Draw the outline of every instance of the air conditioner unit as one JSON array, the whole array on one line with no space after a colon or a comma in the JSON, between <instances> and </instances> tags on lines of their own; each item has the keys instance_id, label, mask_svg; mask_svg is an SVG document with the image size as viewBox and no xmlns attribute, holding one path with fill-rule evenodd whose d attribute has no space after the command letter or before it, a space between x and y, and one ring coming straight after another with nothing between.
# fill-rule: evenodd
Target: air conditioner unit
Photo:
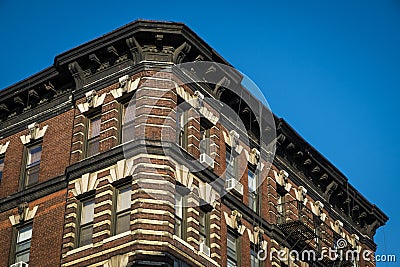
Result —
<instances>
[{"instance_id":1,"label":"air conditioner unit","mask_svg":"<svg viewBox=\"0 0 400 267\"><path fill-rule=\"evenodd\" d=\"M23 261L16 263L15 263L9 266L12 267L28 267L28 263L22 262Z\"/></svg>"},{"instance_id":2,"label":"air conditioner unit","mask_svg":"<svg viewBox=\"0 0 400 267\"><path fill-rule=\"evenodd\" d=\"M233 178L229 178L231 179L226 180L226 189L227 191L231 191L231 190L237 193L242 196L243 194L243 185L237 180Z\"/></svg>"},{"instance_id":3,"label":"air conditioner unit","mask_svg":"<svg viewBox=\"0 0 400 267\"><path fill-rule=\"evenodd\" d=\"M214 168L214 161L208 154L204 153L203 152L200 156L200 163L209 167Z\"/></svg>"},{"instance_id":4,"label":"air conditioner unit","mask_svg":"<svg viewBox=\"0 0 400 267\"><path fill-rule=\"evenodd\" d=\"M200 242L200 252L201 252L210 257L211 254L210 249L203 241L201 244Z\"/></svg>"}]
</instances>

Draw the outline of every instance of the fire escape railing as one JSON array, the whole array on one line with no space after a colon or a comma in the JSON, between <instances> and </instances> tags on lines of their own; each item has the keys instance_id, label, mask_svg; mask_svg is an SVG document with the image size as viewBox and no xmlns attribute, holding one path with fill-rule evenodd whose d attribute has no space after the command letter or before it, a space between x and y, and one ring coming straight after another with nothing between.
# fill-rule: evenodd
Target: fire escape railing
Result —
<instances>
[{"instance_id":1,"label":"fire escape railing","mask_svg":"<svg viewBox=\"0 0 400 267\"><path fill-rule=\"evenodd\" d=\"M276 223L285 235L285 241L292 245L290 249L296 249L299 253L305 250L310 250L314 251L319 264L313 264L310 266L336 266L347 267L353 266L352 260L347 259L345 256L348 251L353 249L351 247L347 242L345 247L338 246L338 242L342 237L338 234L318 216L317 216L307 207L300 201L295 200L279 204L276 208ZM332 255L328 253L329 249L337 251L335 260L333 260ZM310 260L311 264L316 261Z\"/></svg>"}]
</instances>

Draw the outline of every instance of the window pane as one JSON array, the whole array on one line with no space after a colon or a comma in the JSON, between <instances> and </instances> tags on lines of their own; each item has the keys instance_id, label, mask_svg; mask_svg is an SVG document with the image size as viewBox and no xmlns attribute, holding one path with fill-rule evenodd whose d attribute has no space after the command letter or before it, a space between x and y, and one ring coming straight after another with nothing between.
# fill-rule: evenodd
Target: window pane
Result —
<instances>
[{"instance_id":1,"label":"window pane","mask_svg":"<svg viewBox=\"0 0 400 267\"><path fill-rule=\"evenodd\" d=\"M97 137L96 137L92 139L88 140L87 155L88 157L97 154L99 151L99 143L100 139L98 135Z\"/></svg>"},{"instance_id":2,"label":"window pane","mask_svg":"<svg viewBox=\"0 0 400 267\"><path fill-rule=\"evenodd\" d=\"M130 230L130 210L126 212L118 215L117 217L116 224L116 234L119 234Z\"/></svg>"},{"instance_id":3,"label":"window pane","mask_svg":"<svg viewBox=\"0 0 400 267\"><path fill-rule=\"evenodd\" d=\"M82 227L80 233L80 240L79 245L82 246L90 244L92 241L92 239L93 225L89 225Z\"/></svg>"},{"instance_id":4,"label":"window pane","mask_svg":"<svg viewBox=\"0 0 400 267\"><path fill-rule=\"evenodd\" d=\"M129 123L133 123L135 118L136 108L135 104L126 104L128 105L123 105L122 112L122 125L129 124Z\"/></svg>"},{"instance_id":5,"label":"window pane","mask_svg":"<svg viewBox=\"0 0 400 267\"><path fill-rule=\"evenodd\" d=\"M210 155L210 129L206 128L205 126L201 125L200 130L200 153L205 153L209 155Z\"/></svg>"},{"instance_id":6,"label":"window pane","mask_svg":"<svg viewBox=\"0 0 400 267\"><path fill-rule=\"evenodd\" d=\"M136 106L134 103L130 103L122 106L121 129L121 142L124 143L129 141L134 140L134 136L135 126L134 122L136 114Z\"/></svg>"},{"instance_id":7,"label":"window pane","mask_svg":"<svg viewBox=\"0 0 400 267\"><path fill-rule=\"evenodd\" d=\"M16 258L15 260L16 264L18 262L22 262L20 261L27 263L29 262L30 251L28 251L30 250L26 251L16 254Z\"/></svg>"},{"instance_id":8,"label":"window pane","mask_svg":"<svg viewBox=\"0 0 400 267\"><path fill-rule=\"evenodd\" d=\"M180 146L185 149L187 148L187 126L188 128L187 121L188 123L187 114L188 116L187 111L179 110L177 116L177 124L178 142L179 146Z\"/></svg>"},{"instance_id":9,"label":"window pane","mask_svg":"<svg viewBox=\"0 0 400 267\"><path fill-rule=\"evenodd\" d=\"M233 235L229 234L228 233L227 240L227 250L228 262L228 266L236 266L237 260L237 240Z\"/></svg>"},{"instance_id":10,"label":"window pane","mask_svg":"<svg viewBox=\"0 0 400 267\"><path fill-rule=\"evenodd\" d=\"M3 173L4 165L4 159L0 159L0 181L1 181Z\"/></svg>"},{"instance_id":11,"label":"window pane","mask_svg":"<svg viewBox=\"0 0 400 267\"><path fill-rule=\"evenodd\" d=\"M89 223L93 221L94 213L94 204L95 204L94 200L89 200L82 203L81 221L81 225L83 225Z\"/></svg>"},{"instance_id":12,"label":"window pane","mask_svg":"<svg viewBox=\"0 0 400 267\"><path fill-rule=\"evenodd\" d=\"M235 165L235 160L233 156L231 154L229 150L227 150L226 153L226 178L229 179L235 179L236 177L235 172L235 168L234 163Z\"/></svg>"},{"instance_id":13,"label":"window pane","mask_svg":"<svg viewBox=\"0 0 400 267\"><path fill-rule=\"evenodd\" d=\"M128 142L129 141L134 140L134 136L135 126L133 122L129 122L125 124L122 129L122 143Z\"/></svg>"},{"instance_id":14,"label":"window pane","mask_svg":"<svg viewBox=\"0 0 400 267\"><path fill-rule=\"evenodd\" d=\"M254 250L251 250L251 267L258 267L260 266L259 263L260 262L258 258L257 257L257 252L256 254Z\"/></svg>"},{"instance_id":15,"label":"window pane","mask_svg":"<svg viewBox=\"0 0 400 267\"><path fill-rule=\"evenodd\" d=\"M37 183L38 182L40 167L40 165L35 165L31 167L29 167L26 171L26 186L28 186L28 187Z\"/></svg>"},{"instance_id":16,"label":"window pane","mask_svg":"<svg viewBox=\"0 0 400 267\"><path fill-rule=\"evenodd\" d=\"M180 218L184 217L183 216L183 196L177 193L175 197L175 215Z\"/></svg>"},{"instance_id":17,"label":"window pane","mask_svg":"<svg viewBox=\"0 0 400 267\"><path fill-rule=\"evenodd\" d=\"M28 158L27 165L37 164L39 163L41 159L42 147L41 145L35 147L29 148Z\"/></svg>"},{"instance_id":18,"label":"window pane","mask_svg":"<svg viewBox=\"0 0 400 267\"><path fill-rule=\"evenodd\" d=\"M117 212L124 211L122 210L130 209L131 205L131 188L123 188L125 189L118 190L117 203Z\"/></svg>"},{"instance_id":19,"label":"window pane","mask_svg":"<svg viewBox=\"0 0 400 267\"><path fill-rule=\"evenodd\" d=\"M97 117L90 119L89 123L89 127L88 138L92 138L100 135L100 131L101 119L100 117Z\"/></svg>"},{"instance_id":20,"label":"window pane","mask_svg":"<svg viewBox=\"0 0 400 267\"><path fill-rule=\"evenodd\" d=\"M18 243L31 239L32 235L32 226L29 226L19 229L17 239L17 243Z\"/></svg>"},{"instance_id":21,"label":"window pane","mask_svg":"<svg viewBox=\"0 0 400 267\"><path fill-rule=\"evenodd\" d=\"M17 244L16 251L18 253L26 250L30 248L31 244L30 238L29 240L22 242Z\"/></svg>"},{"instance_id":22,"label":"window pane","mask_svg":"<svg viewBox=\"0 0 400 267\"><path fill-rule=\"evenodd\" d=\"M180 218L176 217L175 220L175 226L174 230L175 230L174 232L176 236L181 237L182 237L182 220Z\"/></svg>"},{"instance_id":23,"label":"window pane","mask_svg":"<svg viewBox=\"0 0 400 267\"><path fill-rule=\"evenodd\" d=\"M254 173L250 170L248 172L248 181L249 191L251 192L255 192L257 188L256 177Z\"/></svg>"}]
</instances>

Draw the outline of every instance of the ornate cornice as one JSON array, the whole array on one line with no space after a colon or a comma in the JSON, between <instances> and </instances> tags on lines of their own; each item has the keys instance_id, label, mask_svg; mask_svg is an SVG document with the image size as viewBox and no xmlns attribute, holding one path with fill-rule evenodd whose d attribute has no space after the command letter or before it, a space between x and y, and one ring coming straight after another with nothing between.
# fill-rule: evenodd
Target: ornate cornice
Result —
<instances>
[{"instance_id":1,"label":"ornate cornice","mask_svg":"<svg viewBox=\"0 0 400 267\"><path fill-rule=\"evenodd\" d=\"M309 144L291 127L282 119L277 120L277 156L290 167L296 170L291 177L298 177L297 183L306 184L314 189L316 193L313 197L316 200L324 201L327 207L331 207L341 216L346 220L351 222L361 233L368 236L372 239L377 229L382 226L387 222L388 218L380 209L366 199L349 183L347 178L339 170L314 148ZM282 165L275 160L274 164Z\"/></svg>"}]
</instances>

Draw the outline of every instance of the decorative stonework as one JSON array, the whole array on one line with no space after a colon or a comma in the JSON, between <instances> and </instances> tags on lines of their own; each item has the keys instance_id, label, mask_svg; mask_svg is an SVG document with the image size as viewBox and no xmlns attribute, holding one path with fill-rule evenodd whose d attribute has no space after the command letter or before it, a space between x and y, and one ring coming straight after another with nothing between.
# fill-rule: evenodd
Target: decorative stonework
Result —
<instances>
[{"instance_id":1,"label":"decorative stonework","mask_svg":"<svg viewBox=\"0 0 400 267\"><path fill-rule=\"evenodd\" d=\"M5 154L10 142L11 141L8 141L4 144L0 144L0 155L1 155Z\"/></svg>"},{"instance_id":2,"label":"decorative stonework","mask_svg":"<svg viewBox=\"0 0 400 267\"><path fill-rule=\"evenodd\" d=\"M126 177L132 174L133 170L133 160L127 160L123 159L123 160L118 161L115 165L111 167L110 171L110 175L108 178L109 182L112 183L116 181Z\"/></svg>"},{"instance_id":3,"label":"decorative stonework","mask_svg":"<svg viewBox=\"0 0 400 267\"><path fill-rule=\"evenodd\" d=\"M192 188L193 180L193 176L189 171L189 170L186 166L177 164L176 167L175 176L177 181L186 187L190 189Z\"/></svg>"},{"instance_id":4,"label":"decorative stonework","mask_svg":"<svg viewBox=\"0 0 400 267\"><path fill-rule=\"evenodd\" d=\"M331 223L331 228L338 234L342 236L345 236L345 234L343 230L343 222L339 220L336 220L333 224L331 221L330 225Z\"/></svg>"},{"instance_id":5,"label":"decorative stonework","mask_svg":"<svg viewBox=\"0 0 400 267\"><path fill-rule=\"evenodd\" d=\"M324 222L327 216L324 212L323 214L323 210L324 204L319 201L314 202L316 203L312 203L310 200L309 204L310 202L311 209L313 213L317 216Z\"/></svg>"},{"instance_id":6,"label":"decorative stonework","mask_svg":"<svg viewBox=\"0 0 400 267\"><path fill-rule=\"evenodd\" d=\"M126 267L128 263L129 258L128 254L123 254L125 255L117 255L110 258L103 266L104 267Z\"/></svg>"},{"instance_id":7,"label":"decorative stonework","mask_svg":"<svg viewBox=\"0 0 400 267\"><path fill-rule=\"evenodd\" d=\"M97 178L97 173L92 174L88 173L86 173L80 178L75 181L75 185L74 189L72 189L74 196L78 196L85 193L90 191L96 189L97 186L99 182Z\"/></svg>"},{"instance_id":8,"label":"decorative stonework","mask_svg":"<svg viewBox=\"0 0 400 267\"><path fill-rule=\"evenodd\" d=\"M297 200L304 203L304 205L307 203L308 199L306 197L307 191L308 190L303 187L304 186L299 186L298 189L294 188L295 193L296 197Z\"/></svg>"},{"instance_id":9,"label":"decorative stonework","mask_svg":"<svg viewBox=\"0 0 400 267\"><path fill-rule=\"evenodd\" d=\"M215 200L219 199L219 197L218 193L214 190L210 184L206 183L200 181L199 186L199 197L207 203L210 204L214 209L217 203L217 201Z\"/></svg>"},{"instance_id":10,"label":"decorative stonework","mask_svg":"<svg viewBox=\"0 0 400 267\"><path fill-rule=\"evenodd\" d=\"M24 145L29 144L31 141L39 139L43 137L48 127L48 125L46 125L41 129L40 129L38 124L37 123L33 123L29 125L28 126L29 134L20 136L20 138L21 140Z\"/></svg>"},{"instance_id":11,"label":"decorative stonework","mask_svg":"<svg viewBox=\"0 0 400 267\"><path fill-rule=\"evenodd\" d=\"M254 228L254 232L249 229L247 229L247 232L250 242L256 245L259 245L262 250L267 251L268 242L264 240L263 239L264 230L257 226L255 226Z\"/></svg>"},{"instance_id":12,"label":"decorative stonework","mask_svg":"<svg viewBox=\"0 0 400 267\"><path fill-rule=\"evenodd\" d=\"M224 213L225 221L228 226L235 230L242 236L246 228L241 222L242 217L241 213L236 210L233 211L232 211L231 215L228 215L225 211Z\"/></svg>"},{"instance_id":13,"label":"decorative stonework","mask_svg":"<svg viewBox=\"0 0 400 267\"><path fill-rule=\"evenodd\" d=\"M243 148L244 147L240 145L239 140L239 135L236 131L232 130L231 130L228 135L224 130L223 134L225 142L228 145L238 154L239 154L242 152Z\"/></svg>"},{"instance_id":14,"label":"decorative stonework","mask_svg":"<svg viewBox=\"0 0 400 267\"><path fill-rule=\"evenodd\" d=\"M293 185L288 182L288 178L289 174L286 171L282 170L278 173L277 171L273 170L274 178L276 182L276 183L285 188L286 191L289 192L292 186Z\"/></svg>"},{"instance_id":15,"label":"decorative stonework","mask_svg":"<svg viewBox=\"0 0 400 267\"><path fill-rule=\"evenodd\" d=\"M175 84L175 88L178 95L188 103L203 116L207 119L214 125L218 122L219 118L205 106L204 105L204 95L199 92L200 91L195 91L193 95L190 95L190 93L186 91L185 90L185 89L174 82Z\"/></svg>"},{"instance_id":16,"label":"decorative stonework","mask_svg":"<svg viewBox=\"0 0 400 267\"><path fill-rule=\"evenodd\" d=\"M124 93L129 93L135 91L138 87L139 83L141 79L140 77L132 81L128 75L122 76L124 77L119 78L119 81L120 87L111 91L111 93L115 99L117 99L121 97Z\"/></svg>"},{"instance_id":17,"label":"decorative stonework","mask_svg":"<svg viewBox=\"0 0 400 267\"><path fill-rule=\"evenodd\" d=\"M94 108L98 107L102 105L106 96L106 94L105 93L99 96L97 95L96 91L92 90L93 91L90 91L85 94L86 98L84 103L78 104L77 106L81 113L83 113L87 112L90 108Z\"/></svg>"},{"instance_id":18,"label":"decorative stonework","mask_svg":"<svg viewBox=\"0 0 400 267\"><path fill-rule=\"evenodd\" d=\"M14 226L25 221L27 221L33 219L37 211L39 206L38 205L34 206L31 210L26 204L24 205L23 205L18 208L18 213L20 214L10 216L9 219L12 225Z\"/></svg>"}]
</instances>

